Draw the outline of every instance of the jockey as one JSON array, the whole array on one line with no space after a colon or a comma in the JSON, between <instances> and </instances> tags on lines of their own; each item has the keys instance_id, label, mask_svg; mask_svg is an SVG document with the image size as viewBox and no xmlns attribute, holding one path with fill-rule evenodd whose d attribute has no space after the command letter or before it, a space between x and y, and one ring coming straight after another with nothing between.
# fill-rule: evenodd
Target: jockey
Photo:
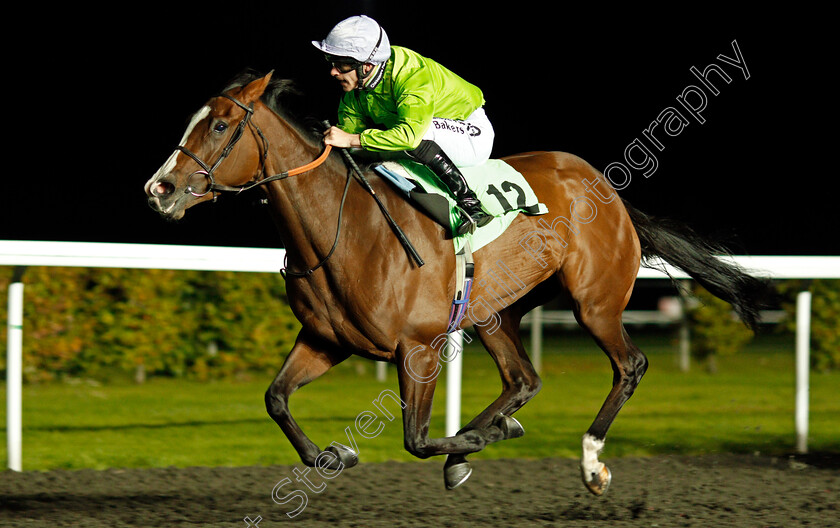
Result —
<instances>
[{"instance_id":1,"label":"jockey","mask_svg":"<svg viewBox=\"0 0 840 528\"><path fill-rule=\"evenodd\" d=\"M480 202L457 167L477 165L489 160L495 133L483 109L484 99L482 91L436 62L406 48L390 45L387 34L375 20L363 15L348 18L337 24L323 41L312 41L313 45L324 53L331 66L330 74L338 81L345 93L338 107L338 124L325 132L325 143L340 148L359 148L375 152L404 152L408 157L429 167L448 188L461 209L462 221L456 232L462 235L486 224L493 218L483 210Z\"/></svg>"}]
</instances>

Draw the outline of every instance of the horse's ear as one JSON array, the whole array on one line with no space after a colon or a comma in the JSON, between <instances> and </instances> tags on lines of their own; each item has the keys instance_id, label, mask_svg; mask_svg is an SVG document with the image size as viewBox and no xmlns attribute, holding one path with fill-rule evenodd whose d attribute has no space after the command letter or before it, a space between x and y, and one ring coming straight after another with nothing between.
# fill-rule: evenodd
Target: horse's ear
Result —
<instances>
[{"instance_id":1,"label":"horse's ear","mask_svg":"<svg viewBox=\"0 0 840 528\"><path fill-rule=\"evenodd\" d=\"M241 96L243 100L242 102L247 105L256 101L261 97L269 83L273 74L273 70L262 78L251 82L243 90Z\"/></svg>"}]
</instances>

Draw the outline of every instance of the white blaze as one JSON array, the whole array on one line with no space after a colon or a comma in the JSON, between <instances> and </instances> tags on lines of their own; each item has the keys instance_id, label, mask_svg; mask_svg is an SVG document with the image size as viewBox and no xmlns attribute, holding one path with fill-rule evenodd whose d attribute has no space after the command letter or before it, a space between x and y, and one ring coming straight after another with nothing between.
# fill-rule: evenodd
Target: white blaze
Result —
<instances>
[{"instance_id":1,"label":"white blaze","mask_svg":"<svg viewBox=\"0 0 840 528\"><path fill-rule=\"evenodd\" d=\"M196 125L203 119L208 116L211 110L209 106L204 106L193 116L178 146L184 146ZM149 185L156 181L162 176L174 169L177 157L180 152L179 150L175 150L167 160L158 170L150 180Z\"/></svg>"}]
</instances>

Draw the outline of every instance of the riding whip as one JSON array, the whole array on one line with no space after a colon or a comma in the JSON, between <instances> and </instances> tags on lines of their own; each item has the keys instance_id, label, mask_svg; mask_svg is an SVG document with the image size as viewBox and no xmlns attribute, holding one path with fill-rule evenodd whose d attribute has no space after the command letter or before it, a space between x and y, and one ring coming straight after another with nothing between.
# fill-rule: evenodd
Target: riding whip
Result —
<instances>
[{"instance_id":1,"label":"riding whip","mask_svg":"<svg viewBox=\"0 0 840 528\"><path fill-rule=\"evenodd\" d=\"M424 265L424 261L405 234L392 217L387 209L364 176L362 171L347 149L339 149L350 167L363 187L373 196L383 214L395 232L400 241L409 254L419 267ZM326 119L323 123L328 129L332 126Z\"/></svg>"}]
</instances>

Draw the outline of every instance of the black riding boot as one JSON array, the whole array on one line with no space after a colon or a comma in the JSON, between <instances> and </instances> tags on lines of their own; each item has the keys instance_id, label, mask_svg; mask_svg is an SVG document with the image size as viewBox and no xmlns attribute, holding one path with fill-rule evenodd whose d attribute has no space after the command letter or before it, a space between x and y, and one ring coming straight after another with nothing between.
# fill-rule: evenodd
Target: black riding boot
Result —
<instances>
[{"instance_id":1,"label":"black riding boot","mask_svg":"<svg viewBox=\"0 0 840 528\"><path fill-rule=\"evenodd\" d=\"M461 210L462 221L456 229L457 236L473 231L478 227L482 227L491 221L493 217L483 210L480 201L475 194L469 187L463 175L460 171L436 143L425 139L418 148L407 152L410 157L423 163L432 170L435 174L449 189Z\"/></svg>"}]
</instances>

